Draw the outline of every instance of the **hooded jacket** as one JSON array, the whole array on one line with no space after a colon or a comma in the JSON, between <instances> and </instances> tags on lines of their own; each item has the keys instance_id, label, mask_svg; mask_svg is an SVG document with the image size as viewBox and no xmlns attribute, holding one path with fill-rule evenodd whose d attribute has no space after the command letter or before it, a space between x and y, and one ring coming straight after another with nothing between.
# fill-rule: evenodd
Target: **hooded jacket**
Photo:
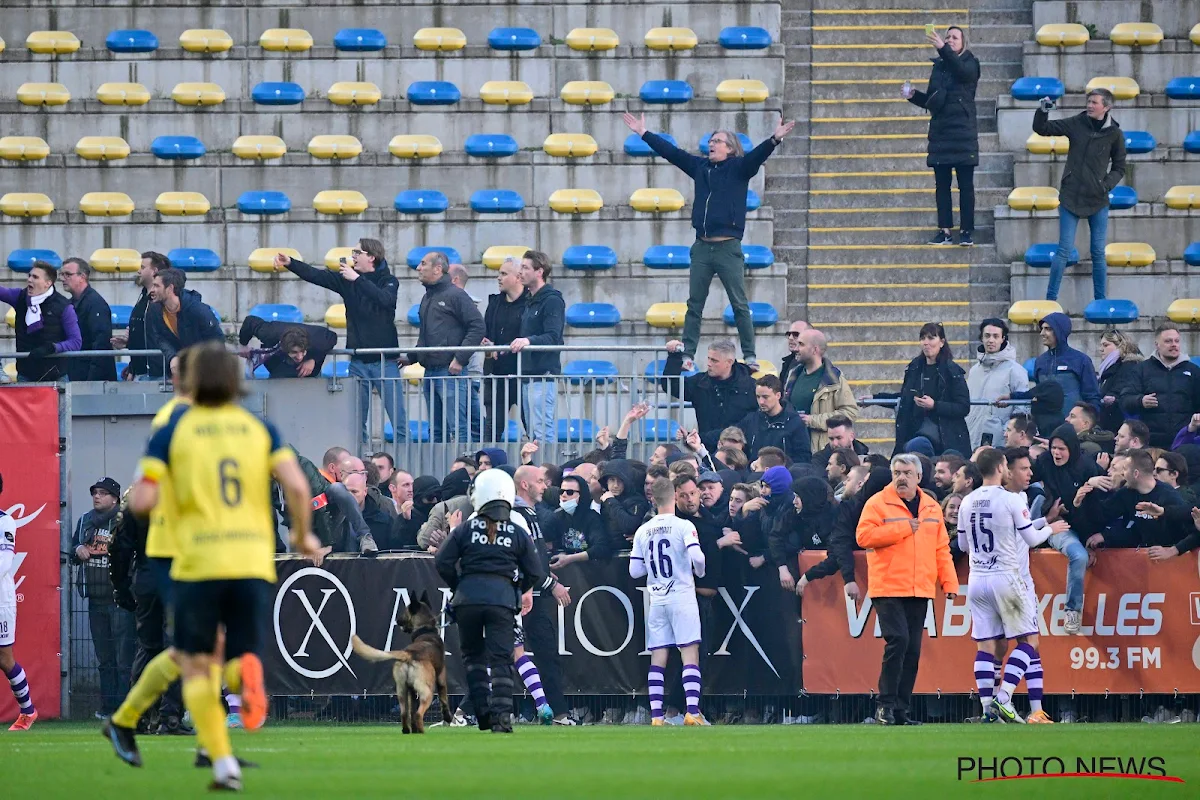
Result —
<instances>
[{"instance_id":1,"label":"hooded jacket","mask_svg":"<svg viewBox=\"0 0 1200 800\"><path fill-rule=\"evenodd\" d=\"M1056 438L1066 445L1069 457L1063 466L1055 466L1050 449L1038 456L1034 464L1034 479L1042 483L1045 496L1044 509L1048 511L1055 501L1062 499L1062 517L1070 523L1078 510L1074 508L1073 500L1080 486L1090 478L1104 473L1092 459L1082 457L1078 436L1072 426L1065 423L1054 429L1048 440L1051 446Z\"/></svg>"},{"instance_id":2,"label":"hooded jacket","mask_svg":"<svg viewBox=\"0 0 1200 800\"><path fill-rule=\"evenodd\" d=\"M1042 321L1050 327L1056 338L1056 344L1038 356L1035 362L1034 375L1035 382L1053 381L1061 387L1064 395L1062 409L1068 409L1081 400L1101 408L1101 400L1093 362L1086 354L1071 347L1068 342L1072 327L1070 319L1065 313L1055 312L1046 316ZM1021 397L1029 398L1033 391L1022 393Z\"/></svg>"},{"instance_id":3,"label":"hooded jacket","mask_svg":"<svg viewBox=\"0 0 1200 800\"><path fill-rule=\"evenodd\" d=\"M293 258L286 268L305 281L334 291L342 297L346 312L347 347L351 349L362 348L398 348L398 337L395 324L398 287L398 281L391 272L386 260L380 260L372 273L360 273L355 281L344 279L339 272L317 268ZM378 361L378 356L352 356L353 360Z\"/></svg>"},{"instance_id":4,"label":"hooded jacket","mask_svg":"<svg viewBox=\"0 0 1200 800\"><path fill-rule=\"evenodd\" d=\"M256 339L269 351L259 355L271 378L297 378L300 364L295 363L286 353L279 350L280 340L289 329L302 328L308 337L308 346L305 359L314 361L314 367L309 377L320 377L323 364L328 353L337 346L337 333L327 328L312 325L278 322L270 322L252 315L245 318L239 332L239 343L246 347L252 339Z\"/></svg>"},{"instance_id":5,"label":"hooded jacket","mask_svg":"<svg viewBox=\"0 0 1200 800\"><path fill-rule=\"evenodd\" d=\"M453 285L450 276L446 274L434 284L425 286L425 293L420 303L420 327L416 346L446 348L440 352L408 353L410 362L419 363L428 370L448 368L452 361L457 361L465 370L472 355L471 349L479 345L484 335L483 318L474 301L464 290ZM467 348L459 351L452 348Z\"/></svg>"},{"instance_id":6,"label":"hooded jacket","mask_svg":"<svg viewBox=\"0 0 1200 800\"><path fill-rule=\"evenodd\" d=\"M622 480L623 486L621 494L603 501L601 505L601 513L610 535L617 541L631 540L651 506L644 493L645 469L626 459L610 459L605 464L600 476L601 485L607 487L607 478L611 476Z\"/></svg>"},{"instance_id":7,"label":"hooded jacket","mask_svg":"<svg viewBox=\"0 0 1200 800\"><path fill-rule=\"evenodd\" d=\"M827 357L822 360L821 381L813 397L807 424L810 431L810 444L813 451L821 450L828 443L827 422L830 417L836 415L846 416L852 423L858 418L859 408L851 386L841 371ZM791 398L800 366L794 372L795 354L790 354L783 361L781 368L781 380L784 384L783 403L792 406Z\"/></svg>"},{"instance_id":8,"label":"hooded jacket","mask_svg":"<svg viewBox=\"0 0 1200 800\"><path fill-rule=\"evenodd\" d=\"M89 284L80 297L72 299L81 336L80 350L111 351L112 326L111 307L95 288ZM113 381L117 380L115 359L110 357L73 358L67 364L67 372L71 381Z\"/></svg>"},{"instance_id":9,"label":"hooded jacket","mask_svg":"<svg viewBox=\"0 0 1200 800\"><path fill-rule=\"evenodd\" d=\"M578 478L576 482L580 488L578 505L573 513L568 513L561 507L555 510L548 520L550 531L542 531L550 542L553 551L571 554L587 551L590 561L611 559L620 548L614 536L610 534L601 515L592 509L592 496L586 480Z\"/></svg>"},{"instance_id":10,"label":"hooded jacket","mask_svg":"<svg viewBox=\"0 0 1200 800\"><path fill-rule=\"evenodd\" d=\"M900 400L896 411L895 454L902 453L906 443L920 435L923 422L928 416L935 423L940 441L934 444L939 453L951 448L966 455L971 452L966 419L970 409L970 394L963 369L950 358L947 348L943 346L936 364L936 378L931 386L923 386L923 375L926 365L925 355L919 355L910 362L905 371L901 391L897 393L876 393L875 398L894 398ZM915 396L926 394L935 400L934 406L928 413L916 405Z\"/></svg>"},{"instance_id":11,"label":"hooded jacket","mask_svg":"<svg viewBox=\"0 0 1200 800\"><path fill-rule=\"evenodd\" d=\"M1139 417L1150 430L1150 447L1169 448L1180 428L1187 426L1193 413L1200 411L1200 368L1189 359L1186 354L1182 354L1173 366L1167 368L1156 352L1136 365L1123 387L1120 399L1122 409L1129 415ZM1159 403L1156 408L1145 408L1142 404L1143 395L1155 394Z\"/></svg>"},{"instance_id":12,"label":"hooded jacket","mask_svg":"<svg viewBox=\"0 0 1200 800\"><path fill-rule=\"evenodd\" d=\"M735 424L741 428L746 438L745 453L751 463L756 459L759 451L764 447L777 447L790 457L794 463L808 463L811 459L811 450L809 430L794 408L789 405L784 404L780 413L772 417L759 410L752 411Z\"/></svg>"},{"instance_id":13,"label":"hooded jacket","mask_svg":"<svg viewBox=\"0 0 1200 800\"><path fill-rule=\"evenodd\" d=\"M735 362L729 377L722 380L715 379L706 372L699 372L680 381L677 376L682 373L683 353L669 353L663 369L662 387L682 402L691 402L702 442L707 450L715 453L721 431L730 426L737 425L743 418L757 410L756 383L750 370L743 362Z\"/></svg>"},{"instance_id":14,"label":"hooded jacket","mask_svg":"<svg viewBox=\"0 0 1200 800\"><path fill-rule=\"evenodd\" d=\"M443 479L438 493L442 500L431 509L427 519L418 532L417 543L421 549L427 549L431 546L439 548L450 531L449 516L457 511L462 513L464 521L471 515L474 509L468 493L471 481L470 475L464 467L451 472Z\"/></svg>"},{"instance_id":15,"label":"hooded jacket","mask_svg":"<svg viewBox=\"0 0 1200 800\"><path fill-rule=\"evenodd\" d=\"M779 516L767 535L769 549L773 563L788 566L793 572L797 565L797 554L804 549L824 549L829 547L837 509L830 499L830 489L826 480L814 476L799 478L791 484L792 497L800 497L802 510L796 511L793 505Z\"/></svg>"},{"instance_id":16,"label":"hooded jacket","mask_svg":"<svg viewBox=\"0 0 1200 800\"><path fill-rule=\"evenodd\" d=\"M1073 116L1051 121L1047 113L1039 107L1034 113L1032 128L1035 133L1044 136L1066 136L1069 141L1069 148L1060 188L1060 205L1079 217L1089 217L1109 206L1108 193L1120 183L1125 174L1126 154L1124 135L1111 113L1107 114L1098 131L1085 111Z\"/></svg>"},{"instance_id":17,"label":"hooded jacket","mask_svg":"<svg viewBox=\"0 0 1200 800\"><path fill-rule=\"evenodd\" d=\"M528 292L522 292L516 300L509 301L503 292L490 295L484 315L485 335L494 345L507 345L520 336L521 321L528 298ZM509 352L500 352L493 354L489 352L484 360L483 373L493 375L512 375L516 373L517 354Z\"/></svg>"},{"instance_id":18,"label":"hooded jacket","mask_svg":"<svg viewBox=\"0 0 1200 800\"><path fill-rule=\"evenodd\" d=\"M565 302L560 291L547 283L535 294L526 293L527 297L522 313L519 337L528 339L531 345L564 345ZM561 354L555 351L525 352L522 357L522 375L561 375Z\"/></svg>"},{"instance_id":19,"label":"hooded jacket","mask_svg":"<svg viewBox=\"0 0 1200 800\"><path fill-rule=\"evenodd\" d=\"M177 330L173 332L165 323L162 303L153 303L147 311L146 322L148 348L162 350L164 362L168 364L179 351L204 341L224 341L224 336L218 320L211 309L203 303L202 296L194 290L185 289L180 296L180 307L176 316Z\"/></svg>"},{"instance_id":20,"label":"hooded jacket","mask_svg":"<svg viewBox=\"0 0 1200 800\"><path fill-rule=\"evenodd\" d=\"M914 518L892 484L888 484L883 490L866 501L856 529L856 542L867 551L868 597L907 597L934 598L938 587L946 594L959 592L959 582L950 551L941 508L936 500L928 493L918 490L917 531L912 531L911 523Z\"/></svg>"},{"instance_id":21,"label":"hooded jacket","mask_svg":"<svg viewBox=\"0 0 1200 800\"><path fill-rule=\"evenodd\" d=\"M947 42L938 52L938 57L933 59L933 65L926 91L916 91L908 101L931 112L928 136L927 165L931 167L942 166L977 166L979 162L978 129L975 95L981 72L979 62L969 49L957 54Z\"/></svg>"},{"instance_id":22,"label":"hooded jacket","mask_svg":"<svg viewBox=\"0 0 1200 800\"><path fill-rule=\"evenodd\" d=\"M981 344L976 353L977 363L971 367L967 379L970 398L976 400L995 400L1002 396L1011 397L1017 392L1025 392L1028 388L1028 376L1026 370L1017 360L1016 349L1009 342L996 354L987 354ZM972 406L967 418L967 423L972 451L980 446L983 434L991 433L994 445L1002 445L1004 429L1012 412L1012 407Z\"/></svg>"}]
</instances>

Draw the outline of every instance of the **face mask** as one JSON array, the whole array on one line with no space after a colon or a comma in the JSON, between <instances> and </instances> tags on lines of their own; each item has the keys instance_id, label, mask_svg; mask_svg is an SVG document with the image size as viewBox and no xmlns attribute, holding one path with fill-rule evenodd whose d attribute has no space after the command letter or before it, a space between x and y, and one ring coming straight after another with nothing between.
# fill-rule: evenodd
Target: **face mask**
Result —
<instances>
[{"instance_id":1,"label":"face mask","mask_svg":"<svg viewBox=\"0 0 1200 800\"><path fill-rule=\"evenodd\" d=\"M579 502L577 498L573 498L571 499L560 502L560 508L570 515L576 511Z\"/></svg>"}]
</instances>

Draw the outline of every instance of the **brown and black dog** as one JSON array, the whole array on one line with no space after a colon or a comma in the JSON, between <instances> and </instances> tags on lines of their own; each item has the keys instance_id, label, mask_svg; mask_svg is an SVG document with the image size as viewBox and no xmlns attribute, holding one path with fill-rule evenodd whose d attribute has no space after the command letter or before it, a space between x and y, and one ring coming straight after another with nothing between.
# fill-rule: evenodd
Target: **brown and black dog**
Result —
<instances>
[{"instance_id":1,"label":"brown and black dog","mask_svg":"<svg viewBox=\"0 0 1200 800\"><path fill-rule=\"evenodd\" d=\"M366 644L356 634L352 640L354 652L366 660L376 662L394 661L393 673L404 733L425 733L423 718L432 702L435 687L439 698L444 722L449 724L452 718L449 705L444 642L439 633L437 618L428 603L427 593L420 597L411 599L398 622L401 629L412 636L412 643L402 651L380 651Z\"/></svg>"}]
</instances>

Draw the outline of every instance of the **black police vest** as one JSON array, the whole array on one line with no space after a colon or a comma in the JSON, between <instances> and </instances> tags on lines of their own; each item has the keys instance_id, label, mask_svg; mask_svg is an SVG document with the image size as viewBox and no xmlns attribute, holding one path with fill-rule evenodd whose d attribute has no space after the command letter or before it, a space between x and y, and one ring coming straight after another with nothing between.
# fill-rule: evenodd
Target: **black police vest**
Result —
<instances>
[{"instance_id":1,"label":"black police vest","mask_svg":"<svg viewBox=\"0 0 1200 800\"><path fill-rule=\"evenodd\" d=\"M42 328L32 333L27 330L25 316L28 305L28 292L23 290L14 307L16 319L16 345L18 351L27 352L44 344L57 344L66 338L63 316L66 308L70 306L69 300L59 293L55 292L41 304ZM17 361L17 374L26 380L40 381L57 381L65 371L65 362L61 359L25 358Z\"/></svg>"}]
</instances>

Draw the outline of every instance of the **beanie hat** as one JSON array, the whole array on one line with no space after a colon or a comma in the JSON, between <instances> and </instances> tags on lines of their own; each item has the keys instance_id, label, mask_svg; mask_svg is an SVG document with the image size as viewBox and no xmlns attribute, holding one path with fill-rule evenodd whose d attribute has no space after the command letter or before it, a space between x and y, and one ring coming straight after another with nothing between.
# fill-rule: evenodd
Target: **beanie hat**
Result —
<instances>
[{"instance_id":1,"label":"beanie hat","mask_svg":"<svg viewBox=\"0 0 1200 800\"><path fill-rule=\"evenodd\" d=\"M788 490L793 480L791 474L787 468L783 466L775 466L767 470L763 475L762 480L771 490L772 494L778 494Z\"/></svg>"}]
</instances>

